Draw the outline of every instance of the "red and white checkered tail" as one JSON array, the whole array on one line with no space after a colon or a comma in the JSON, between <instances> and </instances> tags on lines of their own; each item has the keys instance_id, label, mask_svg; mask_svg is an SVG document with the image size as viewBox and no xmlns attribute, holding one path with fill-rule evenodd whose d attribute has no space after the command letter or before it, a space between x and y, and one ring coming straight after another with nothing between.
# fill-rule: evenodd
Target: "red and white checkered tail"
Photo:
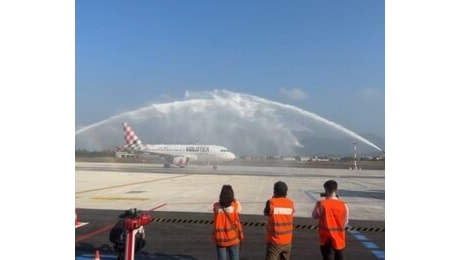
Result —
<instances>
[{"instance_id":1,"label":"red and white checkered tail","mask_svg":"<svg viewBox=\"0 0 460 260\"><path fill-rule=\"evenodd\" d=\"M134 149L138 149L142 148L142 143L141 141L136 135L132 129L128 124L128 123L125 122L121 125L123 125L124 134L124 138L126 143L125 147Z\"/></svg>"}]
</instances>

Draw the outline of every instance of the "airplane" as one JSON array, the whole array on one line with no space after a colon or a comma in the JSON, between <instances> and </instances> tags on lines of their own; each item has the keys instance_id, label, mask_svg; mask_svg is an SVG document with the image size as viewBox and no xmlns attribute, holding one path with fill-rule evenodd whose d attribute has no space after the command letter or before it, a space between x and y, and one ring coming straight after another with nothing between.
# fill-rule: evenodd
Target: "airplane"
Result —
<instances>
[{"instance_id":1,"label":"airplane","mask_svg":"<svg viewBox=\"0 0 460 260\"><path fill-rule=\"evenodd\" d=\"M125 122L122 123L124 134L125 144L122 148L138 154L147 154L157 156L161 158L165 161L164 167L168 168L173 165L183 168L191 162L203 162L212 163L214 169L217 169L217 163L220 162L235 160L235 155L226 148L222 146L215 145L177 144L143 144L137 136L129 124Z\"/></svg>"}]
</instances>

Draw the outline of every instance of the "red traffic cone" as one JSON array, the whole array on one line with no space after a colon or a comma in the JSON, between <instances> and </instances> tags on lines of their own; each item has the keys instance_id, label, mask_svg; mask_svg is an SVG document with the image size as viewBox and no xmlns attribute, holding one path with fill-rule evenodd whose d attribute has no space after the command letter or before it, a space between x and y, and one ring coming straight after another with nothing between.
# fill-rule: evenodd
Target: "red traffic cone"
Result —
<instances>
[{"instance_id":1,"label":"red traffic cone","mask_svg":"<svg viewBox=\"0 0 460 260\"><path fill-rule=\"evenodd\" d=\"M96 250L94 254L94 260L100 260L100 255L98 250Z\"/></svg>"}]
</instances>

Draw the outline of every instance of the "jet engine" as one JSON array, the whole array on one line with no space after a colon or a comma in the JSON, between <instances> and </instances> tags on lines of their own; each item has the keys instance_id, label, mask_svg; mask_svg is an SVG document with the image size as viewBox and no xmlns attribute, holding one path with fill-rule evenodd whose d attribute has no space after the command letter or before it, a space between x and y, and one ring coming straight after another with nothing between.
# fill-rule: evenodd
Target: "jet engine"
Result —
<instances>
[{"instance_id":1,"label":"jet engine","mask_svg":"<svg viewBox=\"0 0 460 260\"><path fill-rule=\"evenodd\" d=\"M189 163L189 158L187 157L174 157L173 160L173 164L174 164L182 168Z\"/></svg>"}]
</instances>

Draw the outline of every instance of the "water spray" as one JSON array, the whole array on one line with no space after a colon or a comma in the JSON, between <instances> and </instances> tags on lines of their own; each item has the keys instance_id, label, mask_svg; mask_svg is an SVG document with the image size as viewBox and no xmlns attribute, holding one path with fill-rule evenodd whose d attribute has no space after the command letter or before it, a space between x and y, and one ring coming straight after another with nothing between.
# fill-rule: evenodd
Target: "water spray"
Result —
<instances>
[{"instance_id":1,"label":"water spray","mask_svg":"<svg viewBox=\"0 0 460 260\"><path fill-rule=\"evenodd\" d=\"M317 137L326 138L337 137L337 134L343 134L382 152L382 149L368 140L354 132L336 123L311 112L289 105L246 94L233 92L225 90L215 90L203 92L187 92L184 100L152 105L116 115L76 130L75 135L78 141L82 141L88 145L111 145L120 141L120 135L119 125L124 121L136 123L139 130L148 129L144 136L155 139L146 141L166 142L168 139L177 142L183 142L192 143L198 139L200 143L219 143L232 149L257 154L267 151L280 154L291 153L294 147L303 147L295 133L301 132L305 134L304 138ZM138 125L142 123L147 124L143 127Z\"/></svg>"}]
</instances>

